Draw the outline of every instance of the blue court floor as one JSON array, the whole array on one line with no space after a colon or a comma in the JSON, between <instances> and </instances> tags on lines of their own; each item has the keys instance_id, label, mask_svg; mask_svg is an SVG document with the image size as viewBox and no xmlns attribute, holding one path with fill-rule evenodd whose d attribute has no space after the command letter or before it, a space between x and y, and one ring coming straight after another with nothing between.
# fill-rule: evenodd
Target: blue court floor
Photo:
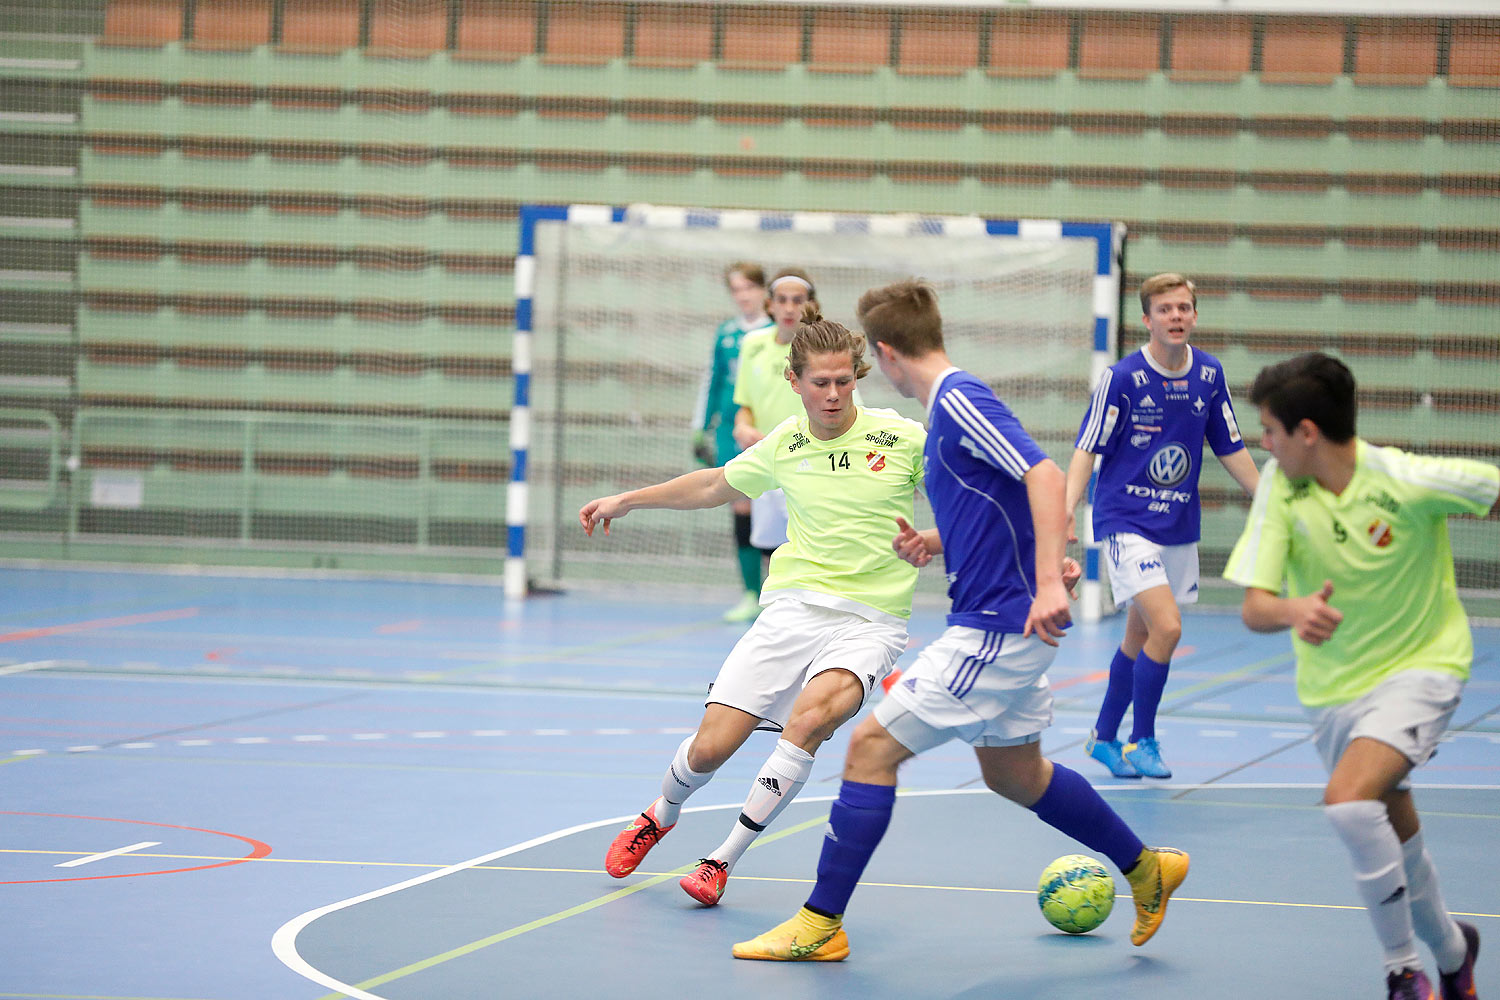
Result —
<instances>
[{"instance_id":1,"label":"blue court floor","mask_svg":"<svg viewBox=\"0 0 1500 1000\"><path fill-rule=\"evenodd\" d=\"M699 908L675 886L675 876L723 838L773 738L759 733L716 777L635 876L619 882L602 873L602 854L617 828L653 799L670 754L698 720L703 689L743 628L718 622L722 604L569 594L508 605L491 585L68 569L0 568L0 723L0 1000L464 1000L483 997L996 997L1383 997L1379 955L1343 856L1318 807L1323 775L1294 695L1287 637L1252 635L1229 613L1189 615L1157 728L1176 775L1170 782L1117 782L1081 753L1122 621L1073 628L1051 673L1059 711L1043 749L1088 777L1147 841L1189 850L1194 866L1160 934L1143 949L1130 947L1128 896L1099 931L1075 939L1051 930L1036 910L1035 883L1046 862L1082 848L983 789L970 751L950 744L908 765L894 822L845 920L854 950L845 963L791 966L733 961L728 948L789 916L807 895L847 736L825 746L808 787L740 863L718 908ZM1417 800L1450 907L1481 928L1480 996L1500 997L1500 877L1492 858L1500 836L1500 629L1476 629L1475 673L1442 752L1416 775ZM941 632L941 613L926 609L911 624L917 646Z\"/></svg>"}]
</instances>

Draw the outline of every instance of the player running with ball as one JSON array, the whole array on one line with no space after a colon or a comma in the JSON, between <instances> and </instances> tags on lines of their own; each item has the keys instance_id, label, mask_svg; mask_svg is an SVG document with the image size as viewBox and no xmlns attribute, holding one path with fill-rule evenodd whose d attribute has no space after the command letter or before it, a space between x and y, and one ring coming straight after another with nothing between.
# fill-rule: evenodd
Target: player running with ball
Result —
<instances>
[{"instance_id":1,"label":"player running with ball","mask_svg":"<svg viewBox=\"0 0 1500 1000\"><path fill-rule=\"evenodd\" d=\"M890 528L896 518L912 518L915 490L922 480L923 427L890 410L859 407L854 401L855 382L869 371L863 339L809 307L791 339L784 375L801 399L803 414L786 418L722 468L703 469L657 485L591 501L578 514L586 533L641 508L698 509L714 507L780 488L786 493L789 540L775 551L761 595L764 611L731 651L712 686L699 727L679 747L662 779L660 796L615 838L606 856L606 872L619 879L629 875L677 821L682 805L737 751L753 731L768 724L782 735L761 769L730 835L679 883L688 894L708 906L719 902L734 864L808 780L818 747L858 710L904 650L917 571L890 548Z\"/></svg>"},{"instance_id":2,"label":"player running with ball","mask_svg":"<svg viewBox=\"0 0 1500 1000\"><path fill-rule=\"evenodd\" d=\"M1131 942L1143 945L1161 925L1170 895L1186 877L1190 859L1182 851L1147 848L1082 775L1041 756L1040 733L1052 723L1052 698L1046 674L1070 618L1066 588L1077 576L1077 563L1065 567L1064 476L984 382L951 364L945 352L935 291L925 282L906 281L865 293L856 311L882 371L900 393L927 405L929 428L924 454L926 489L938 527L918 532L902 520L893 546L917 566L942 553L950 581L948 626L852 734L838 799L832 806L812 894L794 917L732 950L737 959L838 961L850 953L841 920L854 888L891 820L900 763L956 738L972 745L987 787L1109 858L1127 875L1137 909Z\"/></svg>"}]
</instances>

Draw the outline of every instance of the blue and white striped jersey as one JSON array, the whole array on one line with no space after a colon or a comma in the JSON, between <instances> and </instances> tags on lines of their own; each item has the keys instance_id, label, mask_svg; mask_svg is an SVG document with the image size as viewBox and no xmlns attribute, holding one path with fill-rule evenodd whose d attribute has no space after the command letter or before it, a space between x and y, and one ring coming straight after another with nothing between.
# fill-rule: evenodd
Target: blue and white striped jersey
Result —
<instances>
[{"instance_id":1,"label":"blue and white striped jersey","mask_svg":"<svg viewBox=\"0 0 1500 1000\"><path fill-rule=\"evenodd\" d=\"M1047 457L1004 403L976 375L951 367L936 379L928 408L928 435L924 451L925 487L941 538L951 606L947 624L995 631L1020 632L1024 627L1035 592L1035 539L1028 494L1022 479L1029 469Z\"/></svg>"},{"instance_id":2,"label":"blue and white striped jersey","mask_svg":"<svg viewBox=\"0 0 1500 1000\"><path fill-rule=\"evenodd\" d=\"M1197 542L1200 536L1200 508L1198 487L1204 440L1221 457L1244 448L1221 364L1214 356L1188 347L1188 365L1177 373L1164 370L1141 348L1103 372L1085 414L1075 446L1102 456L1094 499L1093 526L1096 540L1120 532L1132 532L1164 546Z\"/></svg>"}]
</instances>

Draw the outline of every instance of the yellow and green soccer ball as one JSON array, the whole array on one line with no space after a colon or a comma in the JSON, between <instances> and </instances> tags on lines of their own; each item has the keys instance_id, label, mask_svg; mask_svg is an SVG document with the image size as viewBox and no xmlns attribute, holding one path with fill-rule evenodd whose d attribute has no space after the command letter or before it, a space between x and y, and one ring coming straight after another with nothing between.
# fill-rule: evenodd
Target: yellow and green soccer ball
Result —
<instances>
[{"instance_id":1,"label":"yellow and green soccer ball","mask_svg":"<svg viewBox=\"0 0 1500 1000\"><path fill-rule=\"evenodd\" d=\"M1056 928L1070 934L1086 933L1101 925L1113 909L1116 887L1112 876L1100 861L1084 855L1069 855L1058 858L1043 870L1038 887L1038 902L1044 917Z\"/></svg>"}]
</instances>

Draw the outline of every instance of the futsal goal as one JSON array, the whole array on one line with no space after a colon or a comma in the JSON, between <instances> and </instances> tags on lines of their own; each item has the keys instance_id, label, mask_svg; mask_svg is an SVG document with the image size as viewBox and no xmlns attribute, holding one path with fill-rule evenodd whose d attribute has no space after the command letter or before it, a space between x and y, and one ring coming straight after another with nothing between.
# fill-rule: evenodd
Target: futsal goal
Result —
<instances>
[{"instance_id":1,"label":"futsal goal","mask_svg":"<svg viewBox=\"0 0 1500 1000\"><path fill-rule=\"evenodd\" d=\"M515 404L511 422L513 474L507 499L506 593L516 598L540 587L677 587L700 593L737 588L730 514L726 511L635 511L608 536L586 537L577 521L577 509L594 497L661 481L693 469L691 412L711 357L714 329L732 310L721 272L738 259L761 263L768 275L785 266L802 266L814 280L824 316L858 330L853 307L864 290L908 277L924 277L937 288L950 356L992 384L1051 457L1065 469L1091 384L1115 356L1125 230L1117 223L730 210L651 206L534 206L522 207L516 278ZM917 402L900 398L874 369L858 386L862 405L891 407L919 421L925 416ZM1087 559L1085 614L1098 614L1097 554ZM941 572L923 572L918 593L938 597L947 589ZM919 498L918 526L931 526L931 514Z\"/></svg>"}]
</instances>

